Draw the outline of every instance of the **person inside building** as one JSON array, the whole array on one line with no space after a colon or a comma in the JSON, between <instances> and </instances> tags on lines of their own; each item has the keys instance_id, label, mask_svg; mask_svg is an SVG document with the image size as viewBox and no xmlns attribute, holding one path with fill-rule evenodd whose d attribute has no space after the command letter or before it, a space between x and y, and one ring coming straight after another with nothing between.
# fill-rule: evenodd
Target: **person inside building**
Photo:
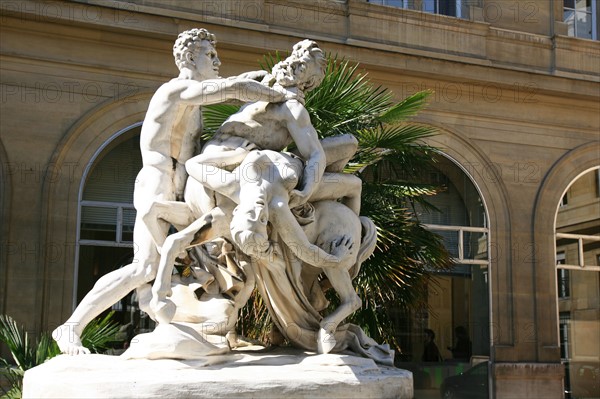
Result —
<instances>
[{"instance_id":1,"label":"person inside building","mask_svg":"<svg viewBox=\"0 0 600 399\"><path fill-rule=\"evenodd\" d=\"M454 331L455 333L455 342L453 347L447 347L452 353L454 360L461 361L469 361L471 356L471 342L468 335L466 328L463 326L457 326Z\"/></svg>"},{"instance_id":2,"label":"person inside building","mask_svg":"<svg viewBox=\"0 0 600 399\"><path fill-rule=\"evenodd\" d=\"M444 361L435 342L435 332L429 328L424 330L425 337L424 352L423 350L422 361L425 362L437 362Z\"/></svg>"}]
</instances>

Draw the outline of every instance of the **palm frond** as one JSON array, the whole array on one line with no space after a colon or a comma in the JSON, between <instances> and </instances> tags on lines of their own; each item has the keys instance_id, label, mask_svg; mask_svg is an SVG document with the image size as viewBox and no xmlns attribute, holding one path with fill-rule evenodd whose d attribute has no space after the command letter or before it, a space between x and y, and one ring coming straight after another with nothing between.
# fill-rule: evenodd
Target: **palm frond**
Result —
<instances>
[{"instance_id":1,"label":"palm frond","mask_svg":"<svg viewBox=\"0 0 600 399\"><path fill-rule=\"evenodd\" d=\"M278 51L277 50L274 54L272 53L267 54L263 56L263 60L259 64L260 68L263 70L267 71L271 71L274 66L279 62L285 59L289 54L288 52L284 55Z\"/></svg>"},{"instance_id":2,"label":"palm frond","mask_svg":"<svg viewBox=\"0 0 600 399\"><path fill-rule=\"evenodd\" d=\"M379 126L373 129L364 129L357 132L356 136L359 141L359 145L363 148L374 148L390 150L405 150L409 145L414 147L421 140L436 134L436 129L430 126L409 123L395 126Z\"/></svg>"},{"instance_id":3,"label":"palm frond","mask_svg":"<svg viewBox=\"0 0 600 399\"><path fill-rule=\"evenodd\" d=\"M109 348L109 344L119 341L117 337L120 327L118 323L112 320L115 311L112 311L102 318L97 318L93 320L87 325L82 334L81 337L82 344L93 352L99 353Z\"/></svg>"},{"instance_id":4,"label":"palm frond","mask_svg":"<svg viewBox=\"0 0 600 399\"><path fill-rule=\"evenodd\" d=\"M60 350L50 334L44 331L40 336L39 340L35 346L35 364L38 365L43 363L47 360L60 354Z\"/></svg>"},{"instance_id":5,"label":"palm frond","mask_svg":"<svg viewBox=\"0 0 600 399\"><path fill-rule=\"evenodd\" d=\"M43 363L47 360L60 354L60 349L48 332L42 332L38 340L33 340L25 330L24 326L19 326L13 318L7 315L0 315L0 342L6 344L16 364L16 368L12 366L4 359L0 359L0 374L6 378L10 386L9 390L2 389L7 398L20 398L22 390L22 381L25 371ZM111 312L102 319L94 319L84 330L82 334L82 341L85 346L96 352L107 348L108 343L116 341L115 336L119 329L119 325L111 319L115 312Z\"/></svg>"},{"instance_id":6,"label":"palm frond","mask_svg":"<svg viewBox=\"0 0 600 399\"><path fill-rule=\"evenodd\" d=\"M16 321L9 316L5 315L0 315L0 341L6 344L16 364L20 369L25 370L35 366L35 356L31 349L30 340L28 335L23 326L19 327Z\"/></svg>"},{"instance_id":7,"label":"palm frond","mask_svg":"<svg viewBox=\"0 0 600 399\"><path fill-rule=\"evenodd\" d=\"M22 396L22 382L24 375L24 371L11 365L4 359L0 357L0 379L4 378L6 381L0 381L0 389L2 393L1 399L20 399Z\"/></svg>"},{"instance_id":8,"label":"palm frond","mask_svg":"<svg viewBox=\"0 0 600 399\"><path fill-rule=\"evenodd\" d=\"M427 90L416 93L406 98L402 101L394 105L383 112L378 116L378 120L382 123L393 124L403 121L415 115L425 107L432 92Z\"/></svg>"},{"instance_id":9,"label":"palm frond","mask_svg":"<svg viewBox=\"0 0 600 399\"><path fill-rule=\"evenodd\" d=\"M229 104L215 104L203 107L202 106L203 129L203 139L207 140L210 139L227 118L235 113L239 110L240 106Z\"/></svg>"},{"instance_id":10,"label":"palm frond","mask_svg":"<svg viewBox=\"0 0 600 399\"><path fill-rule=\"evenodd\" d=\"M374 196L379 196L390 202L405 207L407 199L419 199L428 196L435 195L444 190L438 186L422 183L395 181L390 182L382 183L369 183L367 182L363 184L363 189Z\"/></svg>"},{"instance_id":11,"label":"palm frond","mask_svg":"<svg viewBox=\"0 0 600 399\"><path fill-rule=\"evenodd\" d=\"M365 74L357 73L358 65L352 65L346 60L338 61L336 57L329 57L325 77L319 86L306 95L306 107L310 114L312 123L320 137L324 137L349 133L353 134L360 129L372 125L376 118L392 104L392 95L388 90L371 85Z\"/></svg>"}]
</instances>

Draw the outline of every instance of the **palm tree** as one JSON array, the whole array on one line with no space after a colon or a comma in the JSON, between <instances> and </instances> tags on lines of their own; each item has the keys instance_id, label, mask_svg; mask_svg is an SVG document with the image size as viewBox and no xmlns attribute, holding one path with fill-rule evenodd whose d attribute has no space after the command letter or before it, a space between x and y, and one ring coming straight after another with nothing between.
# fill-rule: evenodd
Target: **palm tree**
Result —
<instances>
[{"instance_id":1,"label":"palm tree","mask_svg":"<svg viewBox=\"0 0 600 399\"><path fill-rule=\"evenodd\" d=\"M347 61L329 57L325 77L321 85L307 94L305 105L311 116L312 123L321 138L350 133L358 139L359 149L343 172L357 174L363 181L362 214L371 218L378 227L378 244L373 256L363 264L354 284L363 300L363 307L351 317L351 321L361 326L374 339L387 342L398 348L397 336L393 321L393 310L400 308L408 309L423 306L426 299L428 281L433 270L447 268L452 265L451 258L440 237L424 228L419 222L414 205L419 202L422 209L433 209L424 198L438 193L441 188L420 183L422 171L435 161L435 149L425 144L422 140L435 134L435 128L408 121L426 105L430 92L422 91L410 96L398 103L393 102L393 94L385 88L373 86L364 74L358 73L358 65L353 66ZM260 297L255 295L242 311L239 326L241 334L264 339L269 326L267 313ZM206 138L210 137L227 117L239 109L233 105L217 105L204 108ZM279 56L265 58L265 69L270 70ZM336 298L332 297L332 306L336 305Z\"/></svg>"},{"instance_id":2,"label":"palm tree","mask_svg":"<svg viewBox=\"0 0 600 399\"><path fill-rule=\"evenodd\" d=\"M12 317L5 315L0 315L0 342L5 344L11 353L15 366L11 365L8 360L0 357L0 375L5 377L9 385L8 389L0 387L4 394L1 398L20 398L22 393L22 384L25 371L38 365L60 354L60 349L48 332L42 332L37 339L33 339L25 330L23 326L20 327ZM86 326L81 337L82 343L94 353L98 353L109 348L109 344L121 340L116 336L121 326L112 319L114 312L110 311L106 316L95 319Z\"/></svg>"}]
</instances>

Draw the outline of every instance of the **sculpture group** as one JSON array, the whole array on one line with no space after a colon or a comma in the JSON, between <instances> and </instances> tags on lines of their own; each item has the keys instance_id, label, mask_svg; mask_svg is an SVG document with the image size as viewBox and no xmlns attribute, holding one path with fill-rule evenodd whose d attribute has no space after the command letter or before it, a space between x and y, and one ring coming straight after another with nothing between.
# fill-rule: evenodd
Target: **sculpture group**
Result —
<instances>
[{"instance_id":1,"label":"sculpture group","mask_svg":"<svg viewBox=\"0 0 600 399\"><path fill-rule=\"evenodd\" d=\"M356 139L349 134L319 140L304 104L304 93L319 85L325 74L326 58L315 42L306 39L294 45L291 55L268 71L256 71L225 79L218 76L220 63L214 36L203 29L192 29L180 34L174 46L174 57L181 74L160 87L151 99L142 128L140 142L143 166L136 179L134 197L136 212L133 262L102 277L77 307L71 318L53 332L61 350L71 355L90 353L80 341L81 332L91 320L135 288L141 308L159 324L153 333L139 335L125 356L157 358L192 358L226 352L240 344L234 330L239 312L257 287L278 330L295 346L322 354L347 349L385 364L392 364L393 352L385 345L378 345L357 326L341 322L362 305L351 283L363 261L371 255L376 245L376 228L370 219L359 216L361 184L359 177L341 172L358 147ZM198 147L202 126L200 107L235 99L246 104L223 123L211 140ZM321 314L328 306L323 290L322 274L340 298L340 305L328 314ZM176 263L183 272L173 274ZM293 142L294 152L285 151ZM178 232L168 235L172 225Z\"/></svg>"}]
</instances>

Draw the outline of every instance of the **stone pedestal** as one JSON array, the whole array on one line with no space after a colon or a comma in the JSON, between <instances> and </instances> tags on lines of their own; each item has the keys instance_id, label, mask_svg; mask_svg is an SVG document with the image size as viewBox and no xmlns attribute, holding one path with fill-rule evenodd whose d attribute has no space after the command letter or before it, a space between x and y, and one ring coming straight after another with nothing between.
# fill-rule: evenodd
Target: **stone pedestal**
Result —
<instances>
[{"instance_id":1,"label":"stone pedestal","mask_svg":"<svg viewBox=\"0 0 600 399\"><path fill-rule=\"evenodd\" d=\"M199 360L168 360L128 359L103 355L70 356L62 355L26 372L24 382L24 398L229 398L378 398L413 398L412 372L378 365L369 359L348 355L331 354L317 355L286 348L287 349L231 351L231 354L210 356Z\"/></svg>"}]
</instances>

